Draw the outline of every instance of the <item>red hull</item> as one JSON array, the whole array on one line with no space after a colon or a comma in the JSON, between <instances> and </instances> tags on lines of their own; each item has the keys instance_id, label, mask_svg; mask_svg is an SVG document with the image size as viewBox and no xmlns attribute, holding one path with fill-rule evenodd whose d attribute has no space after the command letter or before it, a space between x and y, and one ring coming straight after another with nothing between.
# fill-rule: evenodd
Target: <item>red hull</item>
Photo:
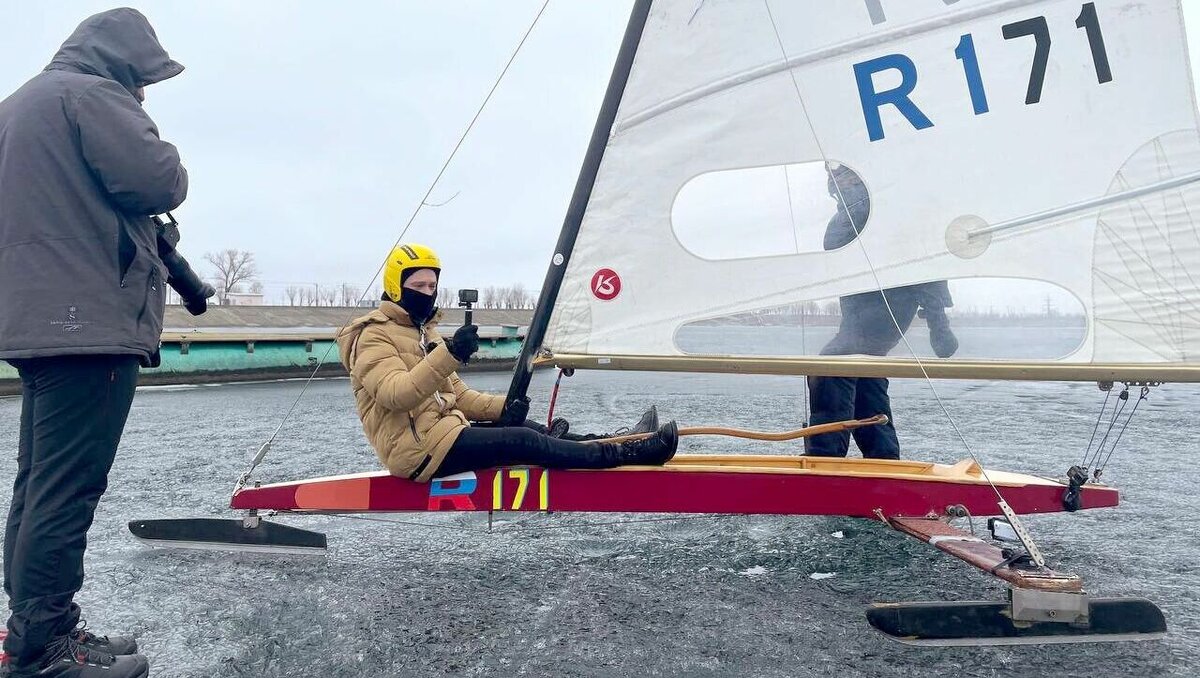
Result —
<instances>
[{"instance_id":1,"label":"red hull","mask_svg":"<svg viewBox=\"0 0 1200 678\"><path fill-rule=\"evenodd\" d=\"M231 508L315 512L489 511L494 510L542 511L836 515L855 517L943 515L947 506L959 504L975 515L998 515L996 495L977 473L950 473L957 468L907 462L864 462L860 460L837 460L827 469L784 469L773 467L699 465L698 460L667 468L633 468L598 471L527 468L489 469L421 484L380 473L317 479L244 489L232 497ZM989 473L1014 511L1020 514L1061 512L1064 485L1041 478L1001 472ZM1111 487L1086 486L1083 495L1083 509L1117 506L1119 493ZM936 470L915 472L914 467Z\"/></svg>"}]
</instances>

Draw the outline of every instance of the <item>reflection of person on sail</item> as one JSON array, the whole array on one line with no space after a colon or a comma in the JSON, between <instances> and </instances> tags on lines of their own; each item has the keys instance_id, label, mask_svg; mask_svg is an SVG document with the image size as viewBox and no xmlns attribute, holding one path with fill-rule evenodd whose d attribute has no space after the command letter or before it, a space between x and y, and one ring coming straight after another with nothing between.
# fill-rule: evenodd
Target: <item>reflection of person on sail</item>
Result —
<instances>
[{"instance_id":1,"label":"reflection of person on sail","mask_svg":"<svg viewBox=\"0 0 1200 678\"><path fill-rule=\"evenodd\" d=\"M915 317L924 317L929 329L931 346L938 357L949 357L958 349L958 342L951 330L945 309L953 304L946 280L844 296L839 299L841 321L837 333L821 351L822 356L858 354L885 356L897 345ZM865 458L899 459L899 443L892 420L887 379L813 376L808 381L811 396L810 415L812 425L887 414L888 424L853 430L853 437ZM851 244L867 223L870 212L870 197L865 185L856 172L843 165L831 162L828 172L828 191L838 204L837 214L829 221L824 239L824 249L832 250ZM850 431L813 436L806 439L806 453L815 456L847 456Z\"/></svg>"},{"instance_id":2,"label":"reflection of person on sail","mask_svg":"<svg viewBox=\"0 0 1200 678\"><path fill-rule=\"evenodd\" d=\"M364 431L385 467L394 475L420 481L475 469L524 464L558 468L609 468L626 464L662 465L674 455L678 440L675 421L659 427L654 407L627 433L656 433L650 437L622 443L586 442L610 436L568 434L565 420L555 419L553 435L545 426L525 419L527 400L505 411L505 397L473 391L455 373L479 348L478 328L473 324L458 328L450 339L443 339L435 328L441 312L434 306L441 265L435 253L425 246L410 244L398 246L391 252L384 273L385 296L378 309L350 323L338 336L341 359L348 369Z\"/></svg>"}]
</instances>

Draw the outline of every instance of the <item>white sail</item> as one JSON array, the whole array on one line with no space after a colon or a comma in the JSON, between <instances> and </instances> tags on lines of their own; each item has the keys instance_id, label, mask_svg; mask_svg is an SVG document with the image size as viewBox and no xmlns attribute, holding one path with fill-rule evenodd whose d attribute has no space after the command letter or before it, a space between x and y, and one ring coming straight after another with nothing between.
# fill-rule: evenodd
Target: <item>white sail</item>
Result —
<instances>
[{"instance_id":1,"label":"white sail","mask_svg":"<svg viewBox=\"0 0 1200 678\"><path fill-rule=\"evenodd\" d=\"M1200 237L1192 215L1200 215L1200 134L1178 1L846 0L823 2L657 0L651 8L547 332L545 348L557 355L592 356L604 362L624 356L817 356L837 321L828 304L848 295L945 280L954 299L948 311L962 346L952 359L932 363L1004 361L1024 364L1161 366L1172 379L1200 379ZM851 243L827 251L820 240L837 205L826 191L825 167L838 165L851 169L869 193L869 214ZM801 342L769 339L705 343L705 327L735 326L797 307L815 325ZM984 341L988 322L1038 325L1036 318L1057 317L1065 339L1039 353ZM911 355L903 344L879 361L881 373L911 373L886 366ZM778 337L793 335L805 317L787 322ZM908 336L924 338L918 319Z\"/></svg>"}]
</instances>

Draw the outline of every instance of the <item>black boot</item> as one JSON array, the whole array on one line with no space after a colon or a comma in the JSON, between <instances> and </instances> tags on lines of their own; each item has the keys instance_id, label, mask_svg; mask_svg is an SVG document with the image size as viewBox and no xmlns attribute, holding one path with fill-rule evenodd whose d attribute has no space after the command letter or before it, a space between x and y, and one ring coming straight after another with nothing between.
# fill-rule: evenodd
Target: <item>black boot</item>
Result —
<instances>
[{"instance_id":1,"label":"black boot","mask_svg":"<svg viewBox=\"0 0 1200 678\"><path fill-rule=\"evenodd\" d=\"M622 435L628 433L634 434L639 433L647 433L655 431L659 429L659 421L656 406L652 405L642 416L638 422L633 428L627 431L618 431L618 435Z\"/></svg>"},{"instance_id":2,"label":"black boot","mask_svg":"<svg viewBox=\"0 0 1200 678\"><path fill-rule=\"evenodd\" d=\"M618 456L621 465L663 465L673 457L677 449L678 443L678 427L675 421L671 421L659 428L655 434L648 437L624 442L619 445Z\"/></svg>"},{"instance_id":3,"label":"black boot","mask_svg":"<svg viewBox=\"0 0 1200 678\"><path fill-rule=\"evenodd\" d=\"M570 425L569 421L561 417L555 417L547 430L546 434L554 438L559 438L561 439L568 435Z\"/></svg>"},{"instance_id":4,"label":"black boot","mask_svg":"<svg viewBox=\"0 0 1200 678\"><path fill-rule=\"evenodd\" d=\"M652 405L632 428L621 428L612 433L596 434L572 434L568 432L569 424L565 419L556 418L552 424L550 436L577 442L603 439L631 434L653 432L659 428L658 415L656 407ZM558 432L561 425L561 433Z\"/></svg>"},{"instance_id":5,"label":"black boot","mask_svg":"<svg viewBox=\"0 0 1200 678\"><path fill-rule=\"evenodd\" d=\"M144 656L136 654L119 656L91 649L77 642L74 635L57 637L47 647L41 659L30 665L10 665L7 675L13 678L24 677L51 678L146 678L149 674L149 663Z\"/></svg>"},{"instance_id":6,"label":"black boot","mask_svg":"<svg viewBox=\"0 0 1200 678\"><path fill-rule=\"evenodd\" d=\"M89 649L108 654L117 655L130 655L138 653L138 646L134 639L123 636L99 636L88 631L86 621L81 620L72 634L77 643Z\"/></svg>"}]
</instances>

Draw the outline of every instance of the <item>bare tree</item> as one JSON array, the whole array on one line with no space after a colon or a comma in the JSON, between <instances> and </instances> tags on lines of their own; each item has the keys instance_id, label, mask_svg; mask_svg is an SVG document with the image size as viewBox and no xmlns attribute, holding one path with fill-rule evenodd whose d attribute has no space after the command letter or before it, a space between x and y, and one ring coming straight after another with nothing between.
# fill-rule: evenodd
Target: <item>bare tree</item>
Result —
<instances>
[{"instance_id":1,"label":"bare tree","mask_svg":"<svg viewBox=\"0 0 1200 678\"><path fill-rule=\"evenodd\" d=\"M239 284L245 282L252 282L260 275L252 252L232 249L228 249L215 253L206 253L205 258L218 271L213 278L218 285L221 305L226 303L228 293L236 289Z\"/></svg>"},{"instance_id":2,"label":"bare tree","mask_svg":"<svg viewBox=\"0 0 1200 678\"><path fill-rule=\"evenodd\" d=\"M513 304L509 308L521 309L526 308L529 303L529 294L522 284L518 282L512 288L512 298Z\"/></svg>"},{"instance_id":3,"label":"bare tree","mask_svg":"<svg viewBox=\"0 0 1200 678\"><path fill-rule=\"evenodd\" d=\"M299 298L301 289L297 286L289 286L285 288L284 294L289 306L295 306L298 298Z\"/></svg>"},{"instance_id":4,"label":"bare tree","mask_svg":"<svg viewBox=\"0 0 1200 678\"><path fill-rule=\"evenodd\" d=\"M360 297L360 290L355 286L344 283L340 287L340 304L347 307L356 305Z\"/></svg>"},{"instance_id":5,"label":"bare tree","mask_svg":"<svg viewBox=\"0 0 1200 678\"><path fill-rule=\"evenodd\" d=\"M338 296L338 288L334 287L324 288L326 287L319 287L318 290L320 305L332 306L336 303Z\"/></svg>"},{"instance_id":6,"label":"bare tree","mask_svg":"<svg viewBox=\"0 0 1200 678\"><path fill-rule=\"evenodd\" d=\"M439 287L436 303L439 308L450 308L455 306L456 300L453 289L446 287Z\"/></svg>"},{"instance_id":7,"label":"bare tree","mask_svg":"<svg viewBox=\"0 0 1200 678\"><path fill-rule=\"evenodd\" d=\"M298 298L298 302L300 306L309 306L313 305L314 292L313 288L307 286L299 287Z\"/></svg>"},{"instance_id":8,"label":"bare tree","mask_svg":"<svg viewBox=\"0 0 1200 678\"><path fill-rule=\"evenodd\" d=\"M499 290L494 286L486 286L481 292L480 304L483 308L490 309L497 308L499 300Z\"/></svg>"}]
</instances>

